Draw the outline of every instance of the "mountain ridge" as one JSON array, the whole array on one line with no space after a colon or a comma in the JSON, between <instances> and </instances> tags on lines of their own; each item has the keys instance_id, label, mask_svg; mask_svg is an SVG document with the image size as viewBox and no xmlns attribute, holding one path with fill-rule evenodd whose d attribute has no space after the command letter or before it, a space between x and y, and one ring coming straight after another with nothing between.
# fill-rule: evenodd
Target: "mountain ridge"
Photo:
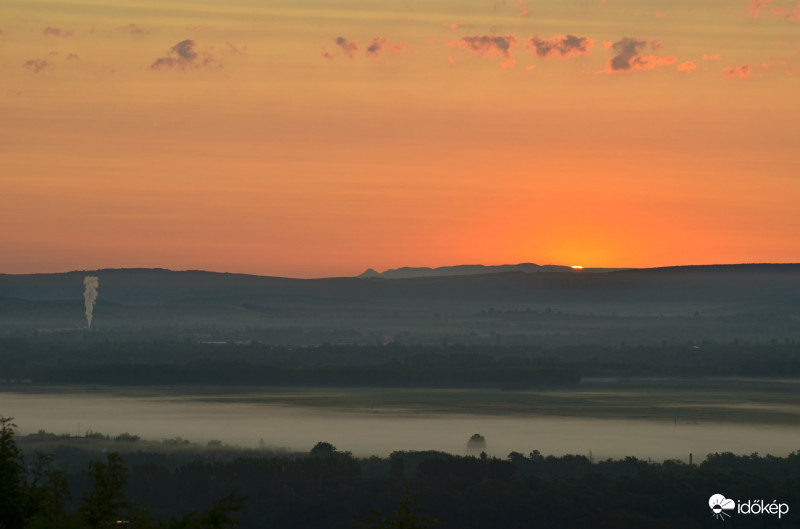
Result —
<instances>
[{"instance_id":1,"label":"mountain ridge","mask_svg":"<svg viewBox=\"0 0 800 529\"><path fill-rule=\"evenodd\" d=\"M403 279L418 277L434 277L460 275L474 275L511 272L536 273L541 272L573 272L577 270L571 266L557 265L542 265L526 262L526 263L494 265L471 264L437 267L403 267L387 270L383 272L377 272L371 267L357 277L366 278ZM587 273L601 273L613 271L626 270L630 268L579 268L580 271Z\"/></svg>"}]
</instances>

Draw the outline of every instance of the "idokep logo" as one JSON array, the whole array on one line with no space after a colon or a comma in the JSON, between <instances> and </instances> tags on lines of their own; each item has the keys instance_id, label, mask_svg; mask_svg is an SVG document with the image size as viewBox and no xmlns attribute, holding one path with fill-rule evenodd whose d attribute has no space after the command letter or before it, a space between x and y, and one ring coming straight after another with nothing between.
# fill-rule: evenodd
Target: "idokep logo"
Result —
<instances>
[{"instance_id":1,"label":"idokep logo","mask_svg":"<svg viewBox=\"0 0 800 529\"><path fill-rule=\"evenodd\" d=\"M724 521L732 516L727 511L738 514L747 515L777 515L779 519L790 511L787 503L780 503L776 500L769 502L761 499L757 500L749 500L736 502L735 500L726 498L721 494L715 494L710 497L708 502L714 518Z\"/></svg>"},{"instance_id":2,"label":"idokep logo","mask_svg":"<svg viewBox=\"0 0 800 529\"><path fill-rule=\"evenodd\" d=\"M711 508L713 516L718 519L724 520L731 517L731 515L723 511L732 510L736 509L736 504L734 500L728 499L721 494L714 494L709 499L709 507Z\"/></svg>"}]
</instances>

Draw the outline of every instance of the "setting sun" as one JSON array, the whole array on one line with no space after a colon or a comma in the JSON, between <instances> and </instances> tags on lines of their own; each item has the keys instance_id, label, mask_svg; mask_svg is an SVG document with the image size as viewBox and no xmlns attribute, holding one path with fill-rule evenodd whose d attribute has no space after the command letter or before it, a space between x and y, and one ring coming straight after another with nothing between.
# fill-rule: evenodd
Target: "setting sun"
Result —
<instances>
[{"instance_id":1,"label":"setting sun","mask_svg":"<svg viewBox=\"0 0 800 529\"><path fill-rule=\"evenodd\" d=\"M797 146L800 134L793 117L800 113L796 20L779 10L683 1L648 7L632 0L568 4L527 0L515 3L447 2L404 9L359 1L345 5L236 1L200 6L184 0L138 0L97 8L33 0L0 5L2 147L0 151L0 271L14 273L129 266L208 269L303 277L357 274L367 267L438 266L470 262L583 262L585 266L652 266L693 263L799 261L800 224Z\"/></svg>"}]
</instances>

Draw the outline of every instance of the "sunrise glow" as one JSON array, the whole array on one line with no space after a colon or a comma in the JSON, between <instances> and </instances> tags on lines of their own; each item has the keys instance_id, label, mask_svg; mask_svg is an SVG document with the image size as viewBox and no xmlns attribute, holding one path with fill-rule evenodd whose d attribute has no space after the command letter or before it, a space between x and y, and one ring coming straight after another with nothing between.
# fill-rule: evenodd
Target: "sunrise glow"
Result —
<instances>
[{"instance_id":1,"label":"sunrise glow","mask_svg":"<svg viewBox=\"0 0 800 529\"><path fill-rule=\"evenodd\" d=\"M5 0L0 11L0 273L51 272L109 267L166 267L305 277L356 275L368 267L439 266L469 263L581 263L587 267L640 267L683 264L800 261L800 165L796 149L800 142L800 25L793 1L747 2L597 0L564 2L479 0L403 3L236 0L200 4L186 0L134 0L102 3L61 0Z\"/></svg>"}]
</instances>

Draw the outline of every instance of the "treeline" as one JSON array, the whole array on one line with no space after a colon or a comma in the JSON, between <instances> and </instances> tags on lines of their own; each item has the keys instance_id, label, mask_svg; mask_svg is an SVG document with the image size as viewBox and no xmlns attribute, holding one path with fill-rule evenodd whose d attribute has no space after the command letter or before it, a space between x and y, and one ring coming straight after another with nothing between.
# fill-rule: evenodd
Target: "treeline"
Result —
<instances>
[{"instance_id":1,"label":"treeline","mask_svg":"<svg viewBox=\"0 0 800 529\"><path fill-rule=\"evenodd\" d=\"M497 388L520 389L577 384L580 378L575 370L566 366L546 365L530 362L509 364L495 361L489 356L481 362L466 364L457 356L447 356L432 364L410 362L394 363L375 366L290 366L257 364L245 362L201 361L184 364L123 364L119 363L38 367L27 371L29 378L39 384L169 385L283 386L292 387L399 387L454 388Z\"/></svg>"},{"instance_id":2,"label":"treeline","mask_svg":"<svg viewBox=\"0 0 800 529\"><path fill-rule=\"evenodd\" d=\"M86 457L74 452L59 453L54 460L38 454L33 465L26 463L12 441L13 429L4 421L0 447L1 527L109 527L122 519L127 527L162 528L292 528L343 529L432 527L469 529L502 528L698 528L716 526L707 500L714 493L737 499L762 499L787 504L790 511L779 520L771 516L735 516L732 527L800 527L800 520L794 510L800 503L800 451L785 457L751 455L713 454L697 466L676 461L650 462L631 457L620 460L593 461L582 455L545 456L534 450L530 454L512 453L505 459L481 456L457 456L439 452L396 452L388 457L357 458L321 441L309 453L286 456L257 455L250 451L208 451L187 462L183 454L112 453L89 463L85 471L67 474L56 470L60 466L72 466L63 457Z\"/></svg>"},{"instance_id":3,"label":"treeline","mask_svg":"<svg viewBox=\"0 0 800 529\"><path fill-rule=\"evenodd\" d=\"M457 344L422 345L391 343L384 345L325 344L313 347L290 347L267 345L255 342L241 343L228 342L212 343L161 340L119 341L91 336L85 339L19 338L0 340L0 381L27 379L43 384L77 383L142 385L151 384L195 384L297 386L349 386L529 388L575 384L581 377L612 376L716 376L800 376L800 344L790 340L762 344L742 343L688 342L681 345L643 346L620 343L615 347L588 345L553 348L510 346L469 346Z\"/></svg>"}]
</instances>

